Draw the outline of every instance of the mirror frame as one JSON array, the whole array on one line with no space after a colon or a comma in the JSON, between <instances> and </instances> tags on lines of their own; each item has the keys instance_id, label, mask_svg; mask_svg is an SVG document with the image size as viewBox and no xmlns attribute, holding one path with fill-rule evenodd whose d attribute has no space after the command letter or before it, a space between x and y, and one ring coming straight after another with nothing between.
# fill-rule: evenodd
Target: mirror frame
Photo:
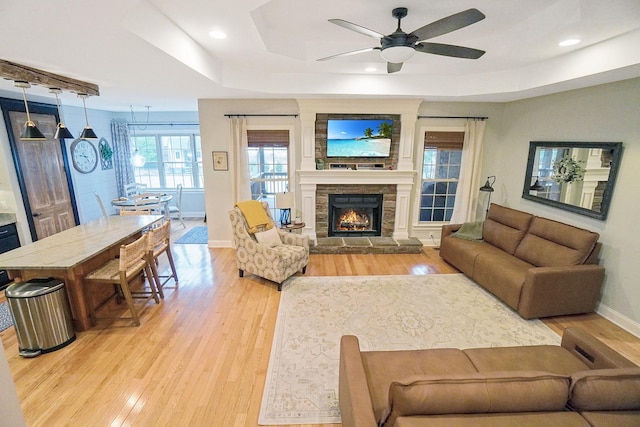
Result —
<instances>
[{"instance_id":1,"label":"mirror frame","mask_svg":"<svg viewBox=\"0 0 640 427\"><path fill-rule=\"evenodd\" d=\"M525 199L547 205L578 214L583 215L601 220L605 220L607 216L622 156L623 147L621 142L583 142L531 141L529 148L528 159L522 196ZM611 161L611 166L607 183L603 193L602 207L600 212L594 210L581 207L536 196L530 194L530 188L534 179L533 171L537 148L582 148L611 150L612 154Z\"/></svg>"}]
</instances>

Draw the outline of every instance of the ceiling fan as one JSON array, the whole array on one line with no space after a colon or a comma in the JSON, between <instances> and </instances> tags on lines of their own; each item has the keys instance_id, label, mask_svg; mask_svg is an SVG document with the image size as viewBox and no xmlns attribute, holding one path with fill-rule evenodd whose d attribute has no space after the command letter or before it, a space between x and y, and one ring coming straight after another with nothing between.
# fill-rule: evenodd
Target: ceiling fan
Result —
<instances>
[{"instance_id":1,"label":"ceiling fan","mask_svg":"<svg viewBox=\"0 0 640 427\"><path fill-rule=\"evenodd\" d=\"M460 46L436 43L421 42L468 26L484 19L485 15L477 9L472 8L449 16L428 24L409 33L405 33L401 28L401 19L407 16L407 8L401 7L392 9L392 16L398 20L398 28L391 34L385 35L356 24L340 19L329 19L329 22L364 35L379 39L381 47L374 47L342 53L318 59L320 61L358 54L376 50L380 50L381 57L387 61L387 72L392 73L400 71L404 62L417 52L469 59L479 59L486 51Z\"/></svg>"}]
</instances>

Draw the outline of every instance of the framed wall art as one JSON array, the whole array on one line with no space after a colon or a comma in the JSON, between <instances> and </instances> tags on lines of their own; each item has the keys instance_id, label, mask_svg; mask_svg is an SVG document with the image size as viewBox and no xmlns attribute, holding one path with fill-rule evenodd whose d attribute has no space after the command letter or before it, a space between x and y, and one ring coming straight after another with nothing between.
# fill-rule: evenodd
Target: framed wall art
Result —
<instances>
[{"instance_id":1,"label":"framed wall art","mask_svg":"<svg viewBox=\"0 0 640 427\"><path fill-rule=\"evenodd\" d=\"M212 151L213 159L213 167L214 171L228 171L228 153L224 151Z\"/></svg>"}]
</instances>

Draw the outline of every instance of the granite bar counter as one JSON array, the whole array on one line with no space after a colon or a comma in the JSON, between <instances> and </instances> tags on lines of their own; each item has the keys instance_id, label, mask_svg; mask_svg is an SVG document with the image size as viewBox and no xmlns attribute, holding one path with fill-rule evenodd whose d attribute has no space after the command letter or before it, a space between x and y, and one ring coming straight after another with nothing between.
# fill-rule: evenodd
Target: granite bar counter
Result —
<instances>
[{"instance_id":1,"label":"granite bar counter","mask_svg":"<svg viewBox=\"0 0 640 427\"><path fill-rule=\"evenodd\" d=\"M83 276L118 255L120 245L128 243L138 238L144 229L161 220L164 216L152 215L143 216L112 216L92 221L72 228L0 255L0 269L6 269L15 281L25 281L39 277L54 277L65 281L75 327L79 332L92 327L87 304L93 304L91 296L86 293Z\"/></svg>"}]
</instances>

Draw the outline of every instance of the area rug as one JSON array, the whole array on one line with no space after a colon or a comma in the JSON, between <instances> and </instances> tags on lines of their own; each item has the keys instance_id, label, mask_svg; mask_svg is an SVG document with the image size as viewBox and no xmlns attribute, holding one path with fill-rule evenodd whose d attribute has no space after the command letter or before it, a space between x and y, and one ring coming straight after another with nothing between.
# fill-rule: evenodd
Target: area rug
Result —
<instances>
[{"instance_id":1,"label":"area rug","mask_svg":"<svg viewBox=\"0 0 640 427\"><path fill-rule=\"evenodd\" d=\"M13 326L13 321L7 301L0 303L0 332L12 326Z\"/></svg>"},{"instance_id":2,"label":"area rug","mask_svg":"<svg viewBox=\"0 0 640 427\"><path fill-rule=\"evenodd\" d=\"M295 277L284 283L276 323L274 338L259 419L260 425L340 423L338 400L339 343L341 335L350 334L358 336L362 350L390 350L432 348L464 348L545 344L560 344L560 337L539 320L525 320L490 294L461 274L405 276L307 277Z\"/></svg>"},{"instance_id":3,"label":"area rug","mask_svg":"<svg viewBox=\"0 0 640 427\"><path fill-rule=\"evenodd\" d=\"M208 230L206 226L195 226L178 239L175 243L178 244L208 244Z\"/></svg>"}]
</instances>

